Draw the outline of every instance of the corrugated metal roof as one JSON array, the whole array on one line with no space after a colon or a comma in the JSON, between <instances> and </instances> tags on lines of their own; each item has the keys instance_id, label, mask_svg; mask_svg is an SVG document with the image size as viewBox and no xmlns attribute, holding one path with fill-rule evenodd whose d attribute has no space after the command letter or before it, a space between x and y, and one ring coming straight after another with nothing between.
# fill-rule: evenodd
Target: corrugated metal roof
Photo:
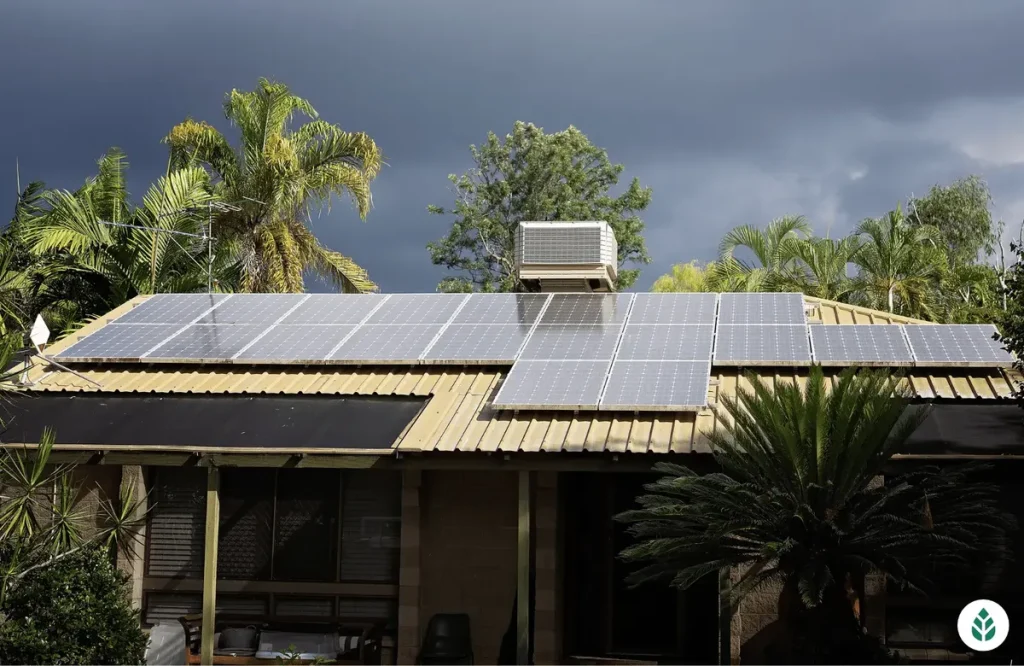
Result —
<instances>
[{"instance_id":1,"label":"corrugated metal roof","mask_svg":"<svg viewBox=\"0 0 1024 666\"><path fill-rule=\"evenodd\" d=\"M703 433L715 427L717 416L712 408L699 413L648 413L629 415L533 411L513 413L495 410L489 405L503 375L504 369L441 366L340 368L334 367L307 368L291 367L110 365L75 369L100 387L68 372L34 369L29 377L38 391L79 391L277 394L392 395L432 396L429 402L396 445L399 451L556 452L679 453L708 451ZM910 371L906 378L917 397L924 399L1001 400L1012 398L1013 385L1022 379L1016 372L994 368L929 368ZM857 323L890 324L924 322L821 299L805 299L816 306L810 316L825 325ZM737 386L747 384L740 368L715 368L709 398L713 405L721 395L735 394ZM766 368L758 374L767 379L805 382L807 369L789 368L774 372ZM81 331L87 334L134 304L121 307ZM57 351L71 341L61 341L52 350Z\"/></svg>"}]
</instances>

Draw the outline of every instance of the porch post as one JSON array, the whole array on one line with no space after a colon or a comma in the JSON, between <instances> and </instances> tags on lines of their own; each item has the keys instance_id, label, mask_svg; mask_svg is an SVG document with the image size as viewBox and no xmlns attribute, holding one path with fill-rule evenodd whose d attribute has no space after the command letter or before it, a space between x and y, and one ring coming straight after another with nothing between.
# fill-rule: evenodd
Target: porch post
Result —
<instances>
[{"instance_id":1,"label":"porch post","mask_svg":"<svg viewBox=\"0 0 1024 666\"><path fill-rule=\"evenodd\" d=\"M208 470L206 501L206 518L204 552L203 611L201 634L201 664L206 665L213 664L217 568L219 521L219 493L220 479L218 467L211 465Z\"/></svg>"},{"instance_id":2,"label":"porch post","mask_svg":"<svg viewBox=\"0 0 1024 666\"><path fill-rule=\"evenodd\" d=\"M529 626L531 606L530 592L531 526L531 482L530 471L519 471L518 498L518 538L517 561L517 655L516 664L523 665L529 664L530 635Z\"/></svg>"}]
</instances>

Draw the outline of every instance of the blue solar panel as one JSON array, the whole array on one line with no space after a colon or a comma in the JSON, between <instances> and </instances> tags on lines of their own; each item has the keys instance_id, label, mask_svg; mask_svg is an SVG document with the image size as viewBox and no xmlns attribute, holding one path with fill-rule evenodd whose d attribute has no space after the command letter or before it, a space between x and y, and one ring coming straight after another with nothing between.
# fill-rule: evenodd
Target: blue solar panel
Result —
<instances>
[{"instance_id":1,"label":"blue solar panel","mask_svg":"<svg viewBox=\"0 0 1024 666\"><path fill-rule=\"evenodd\" d=\"M123 324L176 324L180 326L186 325L229 298L229 294L203 294L160 294L152 296L126 313L117 318L116 323Z\"/></svg>"},{"instance_id":2,"label":"blue solar panel","mask_svg":"<svg viewBox=\"0 0 1024 666\"><path fill-rule=\"evenodd\" d=\"M464 294L396 294L391 296L367 319L366 324L397 325L419 325L444 324L448 322L468 296Z\"/></svg>"},{"instance_id":3,"label":"blue solar panel","mask_svg":"<svg viewBox=\"0 0 1024 666\"><path fill-rule=\"evenodd\" d=\"M516 362L507 376L493 402L495 407L509 409L578 409L593 410L597 409L600 396L611 362L607 361L574 360L570 361L520 361Z\"/></svg>"},{"instance_id":4,"label":"blue solar panel","mask_svg":"<svg viewBox=\"0 0 1024 666\"><path fill-rule=\"evenodd\" d=\"M719 300L718 323L728 325L793 325L806 323L803 295L799 293L722 293Z\"/></svg>"},{"instance_id":5,"label":"blue solar panel","mask_svg":"<svg viewBox=\"0 0 1024 666\"><path fill-rule=\"evenodd\" d=\"M548 294L473 294L451 322L457 324L531 324L535 322L548 298Z\"/></svg>"},{"instance_id":6,"label":"blue solar panel","mask_svg":"<svg viewBox=\"0 0 1024 666\"><path fill-rule=\"evenodd\" d=\"M635 296L628 320L628 324L704 324L713 325L715 321L717 300L717 293L640 293Z\"/></svg>"}]
</instances>

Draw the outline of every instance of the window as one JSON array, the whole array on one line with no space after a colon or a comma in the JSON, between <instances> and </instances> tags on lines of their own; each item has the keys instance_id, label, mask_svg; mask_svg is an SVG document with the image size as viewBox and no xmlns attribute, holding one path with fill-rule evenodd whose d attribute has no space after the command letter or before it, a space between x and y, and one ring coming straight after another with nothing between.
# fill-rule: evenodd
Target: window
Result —
<instances>
[{"instance_id":1,"label":"window","mask_svg":"<svg viewBox=\"0 0 1024 666\"><path fill-rule=\"evenodd\" d=\"M376 470L222 468L221 475L218 568L218 606L231 615L252 615L261 610L266 618L290 616L348 617L352 614L391 612L398 579L401 502L401 473ZM203 570L206 502L206 470L197 468L157 468L150 477L152 505L147 533L146 596L146 619L180 615L183 608L192 608L201 596ZM247 595L231 602L233 592ZM350 583L363 585L353 594ZM230 581L247 581L243 587Z\"/></svg>"}]
</instances>

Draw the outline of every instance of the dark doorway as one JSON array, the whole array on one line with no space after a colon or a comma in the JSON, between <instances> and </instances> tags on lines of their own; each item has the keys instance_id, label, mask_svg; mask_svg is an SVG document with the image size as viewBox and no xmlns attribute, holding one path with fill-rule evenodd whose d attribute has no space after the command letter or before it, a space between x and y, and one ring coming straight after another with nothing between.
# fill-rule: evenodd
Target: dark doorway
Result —
<instances>
[{"instance_id":1,"label":"dark doorway","mask_svg":"<svg viewBox=\"0 0 1024 666\"><path fill-rule=\"evenodd\" d=\"M623 525L612 520L616 514L635 506L635 498L644 491L642 486L655 478L647 474L572 473L562 475L563 500L565 595L565 646L568 656L597 656L652 660L664 663L716 663L718 655L718 579L713 574L683 594L664 583L651 583L632 588L624 581L632 567L616 557L632 540Z\"/></svg>"}]
</instances>

